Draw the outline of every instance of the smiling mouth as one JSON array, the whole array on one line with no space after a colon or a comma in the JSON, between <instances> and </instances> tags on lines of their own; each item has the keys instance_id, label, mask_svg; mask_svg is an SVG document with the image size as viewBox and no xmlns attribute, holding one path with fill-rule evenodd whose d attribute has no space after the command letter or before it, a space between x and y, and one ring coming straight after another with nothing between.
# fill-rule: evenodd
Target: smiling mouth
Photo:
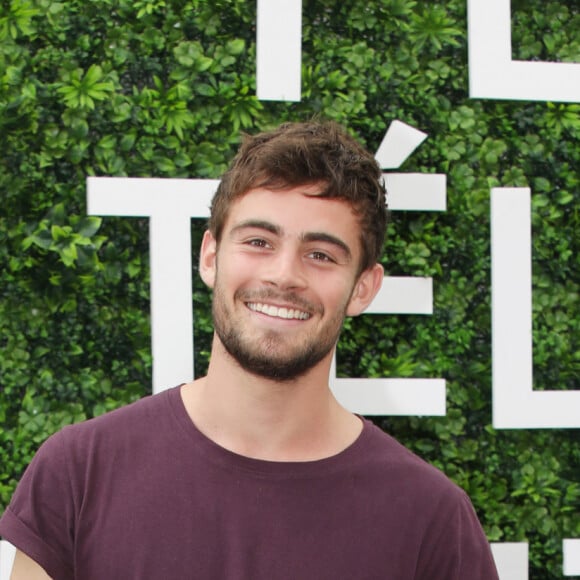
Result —
<instances>
[{"instance_id":1,"label":"smiling mouth","mask_svg":"<svg viewBox=\"0 0 580 580\"><path fill-rule=\"evenodd\" d=\"M275 306L261 303L247 303L248 308L253 311L261 313L272 317L290 320L308 320L311 316L309 313L301 310Z\"/></svg>"}]
</instances>

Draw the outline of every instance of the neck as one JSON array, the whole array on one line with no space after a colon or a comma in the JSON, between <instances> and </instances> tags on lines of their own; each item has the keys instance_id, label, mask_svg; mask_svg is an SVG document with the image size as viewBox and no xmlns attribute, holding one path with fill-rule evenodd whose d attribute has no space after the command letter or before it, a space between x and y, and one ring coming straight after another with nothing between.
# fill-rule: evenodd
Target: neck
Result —
<instances>
[{"instance_id":1,"label":"neck","mask_svg":"<svg viewBox=\"0 0 580 580\"><path fill-rule=\"evenodd\" d=\"M216 339L207 376L183 387L182 396L187 410L192 420L199 430L219 445L239 454L254 458L275 461L309 461L331 456L341 451L353 442L359 434L362 427L360 420L345 409L337 402L328 386L328 379L333 352L306 374L292 381L277 382L248 373L235 362Z\"/></svg>"}]
</instances>

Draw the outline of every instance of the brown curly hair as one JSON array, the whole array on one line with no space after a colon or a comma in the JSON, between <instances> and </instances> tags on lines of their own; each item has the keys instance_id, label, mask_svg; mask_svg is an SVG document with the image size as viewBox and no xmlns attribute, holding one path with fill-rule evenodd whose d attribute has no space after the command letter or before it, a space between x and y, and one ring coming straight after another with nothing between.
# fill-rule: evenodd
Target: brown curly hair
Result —
<instances>
[{"instance_id":1,"label":"brown curly hair","mask_svg":"<svg viewBox=\"0 0 580 580\"><path fill-rule=\"evenodd\" d=\"M381 170L373 156L367 151L336 122L307 122L302 123L286 123L271 131L244 137L241 147L223 176L211 203L209 228L215 239L219 242L231 203L252 189L261 188L284 191L299 186L315 184L321 187L320 197L334 198L348 201L360 220L360 237L362 252L360 271L366 270L377 262L382 251L387 220L386 194Z\"/></svg>"}]
</instances>

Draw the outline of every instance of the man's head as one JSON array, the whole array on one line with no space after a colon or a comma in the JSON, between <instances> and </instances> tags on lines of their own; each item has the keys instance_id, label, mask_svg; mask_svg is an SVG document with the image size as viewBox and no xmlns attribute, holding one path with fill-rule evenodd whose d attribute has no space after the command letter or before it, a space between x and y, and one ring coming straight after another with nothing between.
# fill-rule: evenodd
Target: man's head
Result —
<instances>
[{"instance_id":1,"label":"man's head","mask_svg":"<svg viewBox=\"0 0 580 580\"><path fill-rule=\"evenodd\" d=\"M379 166L371 154L334 122L309 122L305 123L287 123L272 131L246 137L227 171L223 176L212 202L209 229L218 243L232 203L252 189L265 188L272 190L285 190L304 185L318 185L321 189L320 197L334 198L346 201L351 205L360 222L361 260L359 272L370 268L377 262L382 250L386 225L386 212L385 191Z\"/></svg>"}]
</instances>

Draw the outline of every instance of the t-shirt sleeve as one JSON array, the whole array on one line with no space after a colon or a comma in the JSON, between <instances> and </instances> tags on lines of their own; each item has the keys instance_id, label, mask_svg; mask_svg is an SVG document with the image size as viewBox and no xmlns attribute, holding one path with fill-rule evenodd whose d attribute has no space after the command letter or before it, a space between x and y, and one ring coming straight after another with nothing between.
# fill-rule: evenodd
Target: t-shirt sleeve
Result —
<instances>
[{"instance_id":1,"label":"t-shirt sleeve","mask_svg":"<svg viewBox=\"0 0 580 580\"><path fill-rule=\"evenodd\" d=\"M418 572L416 578L435 580L463 580L467 578L471 580L499 580L498 574L489 544L469 498L462 490L451 500L442 501L438 507L436 519L432 523L420 557Z\"/></svg>"},{"instance_id":2,"label":"t-shirt sleeve","mask_svg":"<svg viewBox=\"0 0 580 580\"><path fill-rule=\"evenodd\" d=\"M0 535L36 561L55 580L68 580L74 577L72 569L72 556L74 513L74 499L71 489L68 467L62 431L49 438L40 448L25 472L8 507L0 520Z\"/></svg>"}]
</instances>

